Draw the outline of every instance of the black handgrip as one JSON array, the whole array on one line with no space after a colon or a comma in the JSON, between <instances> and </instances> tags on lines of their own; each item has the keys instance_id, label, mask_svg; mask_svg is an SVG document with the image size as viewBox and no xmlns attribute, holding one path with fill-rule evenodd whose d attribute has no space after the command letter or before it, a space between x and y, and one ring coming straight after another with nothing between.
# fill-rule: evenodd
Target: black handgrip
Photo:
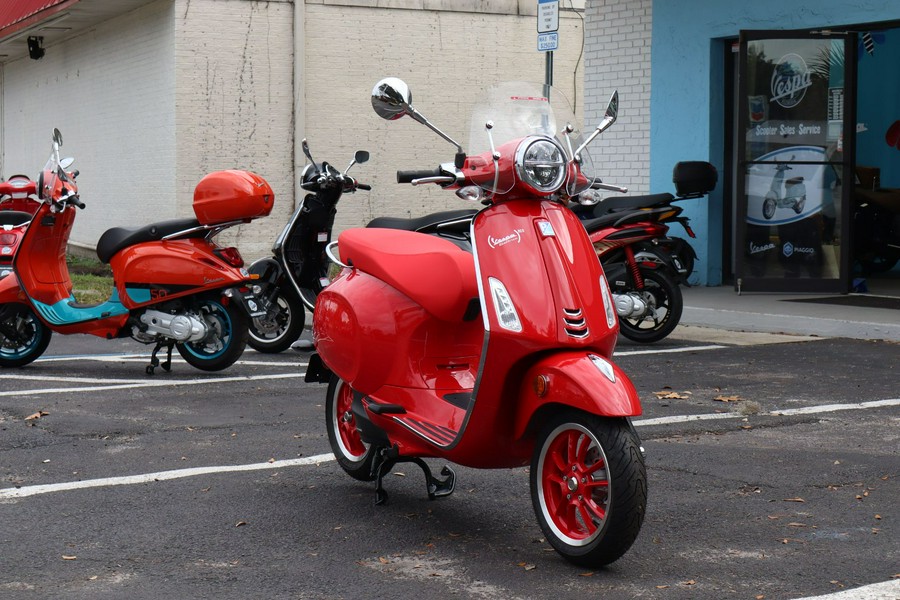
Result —
<instances>
[{"instance_id":1,"label":"black handgrip","mask_svg":"<svg viewBox=\"0 0 900 600\"><path fill-rule=\"evenodd\" d=\"M429 170L421 170L397 171L397 183L410 183L414 180L430 177L441 176L442 174L440 168Z\"/></svg>"},{"instance_id":2,"label":"black handgrip","mask_svg":"<svg viewBox=\"0 0 900 600\"><path fill-rule=\"evenodd\" d=\"M372 189L370 185L366 184L357 184L357 189L366 191L370 191Z\"/></svg>"}]
</instances>

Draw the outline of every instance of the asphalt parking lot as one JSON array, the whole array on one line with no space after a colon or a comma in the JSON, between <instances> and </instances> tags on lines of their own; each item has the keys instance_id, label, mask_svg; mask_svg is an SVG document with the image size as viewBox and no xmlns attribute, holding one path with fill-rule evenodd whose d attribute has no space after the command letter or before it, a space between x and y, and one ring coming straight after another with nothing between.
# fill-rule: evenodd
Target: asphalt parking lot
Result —
<instances>
[{"instance_id":1,"label":"asphalt parking lot","mask_svg":"<svg viewBox=\"0 0 900 600\"><path fill-rule=\"evenodd\" d=\"M714 332L680 327L673 338L649 347L620 342L615 359L634 380L646 412L634 422L646 446L649 481L648 513L640 536L628 554L605 570L586 571L565 563L542 538L529 501L527 469L481 471L457 468L458 488L451 497L428 502L421 474L407 466L388 478L389 503L374 507L374 486L352 480L332 461L324 426L324 385L303 383L306 358L299 354L264 355L248 351L240 362L222 373L201 373L178 361L171 373L143 374L149 351L136 343L56 336L44 358L25 369L0 371L0 597L7 598L581 598L802 598L850 591L852 598L900 598L900 345L894 343Z\"/></svg>"}]
</instances>

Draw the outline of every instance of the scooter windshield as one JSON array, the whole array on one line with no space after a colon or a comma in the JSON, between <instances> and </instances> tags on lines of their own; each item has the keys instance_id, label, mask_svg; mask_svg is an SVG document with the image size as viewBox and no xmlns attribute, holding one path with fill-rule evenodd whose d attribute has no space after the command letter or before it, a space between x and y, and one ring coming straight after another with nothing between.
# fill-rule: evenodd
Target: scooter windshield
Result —
<instances>
[{"instance_id":1,"label":"scooter windshield","mask_svg":"<svg viewBox=\"0 0 900 600\"><path fill-rule=\"evenodd\" d=\"M491 152L505 144L531 136L545 136L555 140L562 151L567 167L564 189L569 196L574 195L590 187L593 180L579 173L593 174L594 170L587 149L582 150L577 163L573 153L582 143L583 137L568 99L557 89L540 83L516 81L498 83L487 89L483 99L474 106L470 122L468 148L470 156ZM499 173L495 180L482 184L483 189L501 194L509 192L516 183L516 169Z\"/></svg>"}]
</instances>

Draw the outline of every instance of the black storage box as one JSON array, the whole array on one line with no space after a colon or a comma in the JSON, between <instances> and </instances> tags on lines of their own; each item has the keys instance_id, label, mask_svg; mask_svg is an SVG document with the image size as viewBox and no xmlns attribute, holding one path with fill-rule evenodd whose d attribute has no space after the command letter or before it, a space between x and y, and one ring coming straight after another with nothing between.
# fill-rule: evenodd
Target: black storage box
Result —
<instances>
[{"instance_id":1,"label":"black storage box","mask_svg":"<svg viewBox=\"0 0 900 600\"><path fill-rule=\"evenodd\" d=\"M699 198L709 193L715 188L718 176L716 168L712 164L702 161L683 161L676 164L673 170L673 180L678 198Z\"/></svg>"}]
</instances>

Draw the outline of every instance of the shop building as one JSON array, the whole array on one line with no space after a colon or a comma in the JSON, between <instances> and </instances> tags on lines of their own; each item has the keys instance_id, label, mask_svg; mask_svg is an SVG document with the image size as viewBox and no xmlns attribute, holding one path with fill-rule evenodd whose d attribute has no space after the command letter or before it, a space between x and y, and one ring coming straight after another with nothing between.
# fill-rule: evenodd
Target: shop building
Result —
<instances>
[{"instance_id":1,"label":"shop building","mask_svg":"<svg viewBox=\"0 0 900 600\"><path fill-rule=\"evenodd\" d=\"M869 0L851 3L829 0L814 3L768 0L751 3L692 0L669 2L649 0L597 0L586 7L586 118L596 121L610 91L619 88L622 127L605 141L602 177L642 193L672 191L671 170L679 160L707 160L719 169L718 187L708 199L686 201L684 206L699 237L691 242L700 257L691 281L701 285L733 285L739 291L843 293L863 288L900 296L900 38L900 4Z\"/></svg>"}]
</instances>

